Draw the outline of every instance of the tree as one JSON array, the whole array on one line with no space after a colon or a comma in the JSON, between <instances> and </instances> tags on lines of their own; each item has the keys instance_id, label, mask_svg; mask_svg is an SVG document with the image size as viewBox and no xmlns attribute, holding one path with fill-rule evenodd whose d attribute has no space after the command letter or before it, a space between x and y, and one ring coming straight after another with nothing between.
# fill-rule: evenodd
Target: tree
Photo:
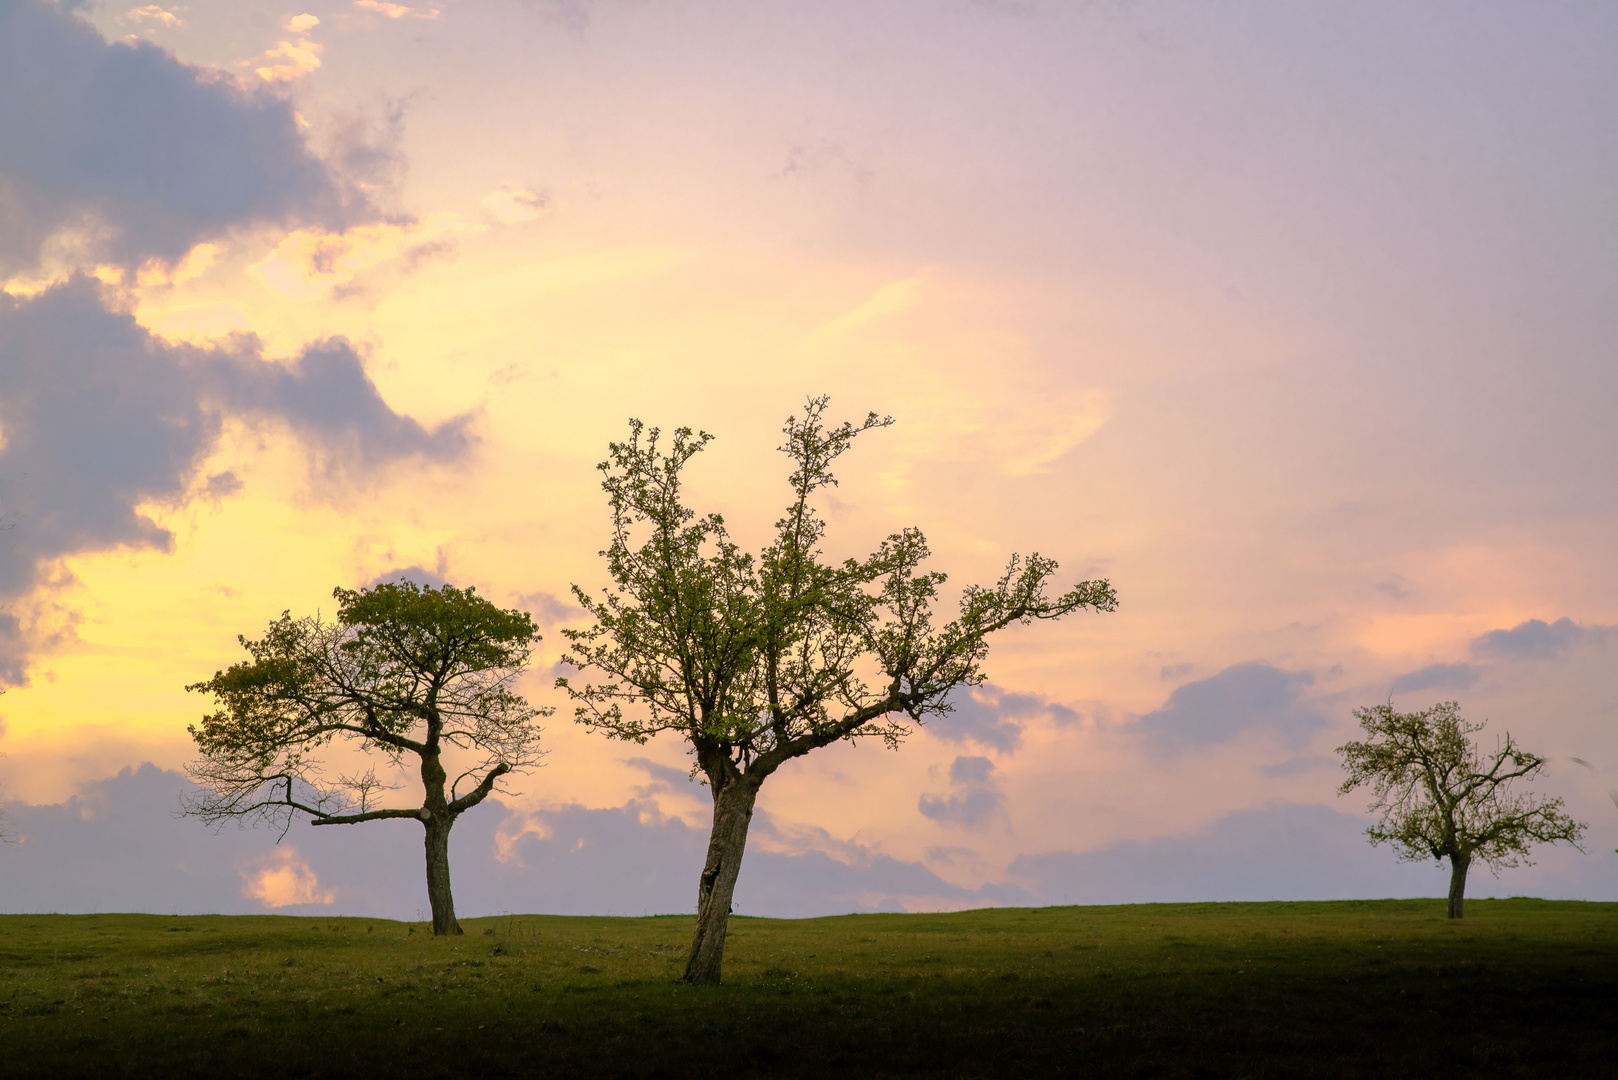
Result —
<instances>
[{"instance_id":1,"label":"tree","mask_svg":"<svg viewBox=\"0 0 1618 1080\"><path fill-rule=\"evenodd\" d=\"M600 673L601 681L579 686L557 679L577 703L575 719L611 736L642 743L664 731L686 739L714 800L710 843L699 881L697 922L684 982L710 984L720 979L727 922L754 806L762 783L786 762L839 740L876 736L895 748L913 722L949 711L948 696L958 688L982 683L987 635L1012 624L1052 619L1079 609L1114 610L1117 600L1108 581L1089 581L1054 599L1045 592L1058 564L1035 554L1024 561L1014 556L997 584L965 589L955 621L935 628L931 609L946 575L919 569L930 553L922 533L912 528L889 536L869 558L832 564L821 559L825 525L811 504L817 493L836 483L830 467L859 434L892 423L871 413L860 425L825 426L825 396L786 422L784 452L792 459L792 501L775 527L773 542L756 558L739 549L718 513L700 517L682 501L682 471L713 437L680 427L663 453L659 430L631 420L629 441L609 444L609 460L601 464L613 529L605 552L611 585L595 598L575 584L574 594L595 624L563 631L572 648L562 662Z\"/></svg>"},{"instance_id":2,"label":"tree","mask_svg":"<svg viewBox=\"0 0 1618 1080\"><path fill-rule=\"evenodd\" d=\"M339 605L336 622L282 615L259 641L237 638L252 657L186 689L211 693L221 708L189 729L203 757L187 769L203 788L184 811L213 824L249 818L267 819L286 831L297 814L309 815L315 825L349 824L395 818L417 819L424 825L427 887L435 935L462 933L454 912L448 855L449 832L460 815L487 798L504 775L538 762L538 718L553 710L533 708L512 689L539 637L527 612L500 609L470 589L421 587L404 581L358 590L334 589ZM336 774L321 751L339 739L401 765L407 754L417 760L424 796L418 809L373 806L381 784L372 766L359 776ZM451 783L445 755L467 757L471 763Z\"/></svg>"},{"instance_id":3,"label":"tree","mask_svg":"<svg viewBox=\"0 0 1618 1080\"><path fill-rule=\"evenodd\" d=\"M1405 861L1449 860L1452 869L1446 916L1462 918L1467 871L1475 857L1495 870L1527 863L1531 844L1564 841L1577 845L1585 826L1562 813L1562 799L1511 793L1515 780L1532 781L1542 770L1547 760L1520 748L1508 732L1493 752L1484 755L1469 737L1487 724L1464 721L1452 700L1415 713L1398 713L1390 703L1353 711L1369 738L1339 747L1348 776L1339 789L1341 795L1368 784L1376 797L1370 809L1383 811L1383 820L1366 831L1373 844L1391 842Z\"/></svg>"}]
</instances>

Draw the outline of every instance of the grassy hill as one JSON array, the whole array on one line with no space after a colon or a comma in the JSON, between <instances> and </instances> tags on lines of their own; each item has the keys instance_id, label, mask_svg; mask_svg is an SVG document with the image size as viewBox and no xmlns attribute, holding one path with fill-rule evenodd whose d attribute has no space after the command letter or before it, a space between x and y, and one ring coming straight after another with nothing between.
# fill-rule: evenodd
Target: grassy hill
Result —
<instances>
[{"instance_id":1,"label":"grassy hill","mask_svg":"<svg viewBox=\"0 0 1618 1080\"><path fill-rule=\"evenodd\" d=\"M692 920L516 916L466 921L466 937L433 941L420 926L357 918L97 916L0 916L0 1074L327 1077L947 1075L951 1076L1346 1077L1618 1075L1618 905L1513 899L1470 901L1464 922L1445 921L1442 900L997 909L936 915L864 915L806 920L734 919L723 987L706 990L675 985Z\"/></svg>"}]
</instances>

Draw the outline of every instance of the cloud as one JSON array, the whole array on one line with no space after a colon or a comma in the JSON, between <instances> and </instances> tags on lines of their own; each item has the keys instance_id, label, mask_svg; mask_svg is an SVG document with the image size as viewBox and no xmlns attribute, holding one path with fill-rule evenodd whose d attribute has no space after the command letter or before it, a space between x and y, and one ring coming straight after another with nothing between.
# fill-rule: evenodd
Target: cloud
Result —
<instances>
[{"instance_id":1,"label":"cloud","mask_svg":"<svg viewBox=\"0 0 1618 1080\"><path fill-rule=\"evenodd\" d=\"M249 273L279 294L294 299L312 299L328 295L339 299L367 293L366 280L387 269L407 274L426 261L453 252L459 236L484 231L489 226L465 222L453 213L440 213L416 221L357 226L337 234L316 228L291 231L266 258L248 268Z\"/></svg>"},{"instance_id":2,"label":"cloud","mask_svg":"<svg viewBox=\"0 0 1618 1080\"><path fill-rule=\"evenodd\" d=\"M444 575L445 565L441 560L437 570L429 570L419 565L415 565L386 571L363 583L360 588L373 588L384 583L409 582L422 587L443 588L448 582Z\"/></svg>"},{"instance_id":3,"label":"cloud","mask_svg":"<svg viewBox=\"0 0 1618 1080\"><path fill-rule=\"evenodd\" d=\"M12 807L12 830L19 842L3 852L7 872L0 876L0 912L111 911L332 914L423 920L427 909L419 823L403 820L336 828L297 823L279 847L274 830L226 828L217 832L173 814L191 784L183 775L147 764L87 786L82 793L60 804ZM450 842L457 911L462 917L510 912L638 915L693 912L708 834L633 798L620 807L598 808L567 805L524 813L493 799L459 819ZM795 846L803 831L786 836L762 809L755 816L755 839L739 881L735 910L747 914L793 917L918 907L981 906L986 894L946 883L920 863L903 861L858 844L833 845L836 853Z\"/></svg>"},{"instance_id":4,"label":"cloud","mask_svg":"<svg viewBox=\"0 0 1618 1080\"><path fill-rule=\"evenodd\" d=\"M1338 758L1326 755L1302 755L1280 762L1261 766L1259 771L1264 776L1274 778L1285 778L1299 775L1319 769L1339 766Z\"/></svg>"},{"instance_id":5,"label":"cloud","mask_svg":"<svg viewBox=\"0 0 1618 1080\"><path fill-rule=\"evenodd\" d=\"M1546 659L1562 654L1586 640L1597 641L1604 640L1614 628L1602 625L1583 626L1564 617L1551 624L1534 618L1509 629L1498 629L1484 634L1472 640L1471 649L1474 655L1488 657Z\"/></svg>"},{"instance_id":6,"label":"cloud","mask_svg":"<svg viewBox=\"0 0 1618 1080\"><path fill-rule=\"evenodd\" d=\"M361 913L410 918L426 907L419 824L404 821L375 831L372 824L345 830L303 827L278 848L276 830L225 828L216 832L191 819L175 817L182 795L192 788L186 776L148 763L86 786L81 793L59 804L10 806L17 843L6 851L6 873L0 876L0 910L11 912L54 912L255 913L271 908L287 914Z\"/></svg>"},{"instance_id":7,"label":"cloud","mask_svg":"<svg viewBox=\"0 0 1618 1080\"><path fill-rule=\"evenodd\" d=\"M1261 662L1238 664L1208 678L1177 687L1163 707L1141 717L1135 728L1160 748L1175 751L1224 743L1247 730L1270 730L1279 733L1289 745L1296 745L1327 722L1301 692L1315 681L1311 671L1289 672Z\"/></svg>"},{"instance_id":8,"label":"cloud","mask_svg":"<svg viewBox=\"0 0 1618 1080\"><path fill-rule=\"evenodd\" d=\"M954 793L944 796L925 794L919 798L918 809L923 816L940 823L971 829L985 826L1001 812L1005 797L997 786L994 763L985 756L955 757L947 774Z\"/></svg>"},{"instance_id":9,"label":"cloud","mask_svg":"<svg viewBox=\"0 0 1618 1080\"><path fill-rule=\"evenodd\" d=\"M584 610L576 605L566 601L549 592L539 591L531 593L516 594L515 598L520 609L527 610L539 626L547 629L558 624L574 620L584 615Z\"/></svg>"},{"instance_id":10,"label":"cloud","mask_svg":"<svg viewBox=\"0 0 1618 1080\"><path fill-rule=\"evenodd\" d=\"M283 40L263 55L269 63L257 67L253 70L260 78L270 83L280 83L293 81L318 69L321 65L320 57L324 46L301 37L291 41Z\"/></svg>"},{"instance_id":11,"label":"cloud","mask_svg":"<svg viewBox=\"0 0 1618 1080\"><path fill-rule=\"evenodd\" d=\"M1164 901L1225 901L1310 900L1441 895L1448 873L1400 862L1386 851L1372 848L1364 837L1365 819L1318 805L1280 804L1226 815L1198 834L1119 843L1087 853L1060 852L1018 856L1007 870L1007 879L1048 903L1108 904Z\"/></svg>"},{"instance_id":12,"label":"cloud","mask_svg":"<svg viewBox=\"0 0 1618 1080\"><path fill-rule=\"evenodd\" d=\"M1428 690L1467 690L1477 683L1482 674L1481 669L1465 663L1438 663L1395 677L1390 688L1392 694L1409 693Z\"/></svg>"},{"instance_id":13,"label":"cloud","mask_svg":"<svg viewBox=\"0 0 1618 1080\"><path fill-rule=\"evenodd\" d=\"M394 412L381 397L352 346L345 339L335 338L310 344L288 365L263 363L255 350L249 356L221 354L207 370L224 406L236 412L255 413L283 421L307 441L323 449L331 466L343 471L373 469L394 460L415 455L445 462L468 447L470 416L462 416L428 432L419 422Z\"/></svg>"},{"instance_id":14,"label":"cloud","mask_svg":"<svg viewBox=\"0 0 1618 1080\"><path fill-rule=\"evenodd\" d=\"M150 259L173 264L200 242L249 225L316 226L333 231L376 215L373 209L305 146L290 103L262 90L245 88L219 72L182 63L160 48L145 42L110 43L62 8L35 0L7 0L0 4L0 277L34 267L48 251L67 251L80 266L104 260L132 269Z\"/></svg>"},{"instance_id":15,"label":"cloud","mask_svg":"<svg viewBox=\"0 0 1618 1080\"><path fill-rule=\"evenodd\" d=\"M173 12L156 5L146 5L129 10L125 16L132 21L137 23L143 20L150 20L161 24L166 27L174 27L182 24L182 20Z\"/></svg>"},{"instance_id":16,"label":"cloud","mask_svg":"<svg viewBox=\"0 0 1618 1080\"><path fill-rule=\"evenodd\" d=\"M487 213L501 224L514 224L533 220L541 216L547 201L542 194L520 189L503 189L482 197L481 204Z\"/></svg>"},{"instance_id":17,"label":"cloud","mask_svg":"<svg viewBox=\"0 0 1618 1080\"><path fill-rule=\"evenodd\" d=\"M331 905L336 895L332 890L322 888L316 874L291 846L277 846L256 870L243 870L244 894L257 900L267 908L275 909L312 904Z\"/></svg>"},{"instance_id":18,"label":"cloud","mask_svg":"<svg viewBox=\"0 0 1618 1080\"><path fill-rule=\"evenodd\" d=\"M430 20L438 19L441 13L437 8L420 9L381 0L354 0L354 7L379 14L391 19L412 18Z\"/></svg>"},{"instance_id":19,"label":"cloud","mask_svg":"<svg viewBox=\"0 0 1618 1080\"><path fill-rule=\"evenodd\" d=\"M1447 870L1402 862L1364 840L1365 818L1316 805L1275 804L1227 815L1194 834L1124 842L1089 852L1056 851L1017 857L1002 879L973 889L943 881L924 864L896 858L867 845L838 841L815 829L784 829L760 809L736 896L737 912L778 917L808 917L851 912L1042 904L1443 896ZM420 920L427 915L420 825L410 820L338 828L296 824L279 848L272 829L211 829L173 814L190 783L183 775L147 764L92 784L61 804L10 807L12 845L1 851L0 912L255 913L351 915ZM493 799L459 819L450 842L457 910L464 917L514 912L637 915L692 912L708 834L633 798L619 807L595 808L567 805L522 812ZM1610 861L1558 849L1545 851L1540 866L1474 877L1472 895L1536 895L1618 900L1618 873ZM935 851L941 862L969 852Z\"/></svg>"},{"instance_id":20,"label":"cloud","mask_svg":"<svg viewBox=\"0 0 1618 1080\"><path fill-rule=\"evenodd\" d=\"M953 743L974 743L1002 753L1012 753L1021 745L1025 721L1041 719L1058 726L1065 726L1081 719L1081 714L1066 706L1050 701L1039 695L1011 693L988 683L965 691L951 700L952 711L926 720L926 730L933 735Z\"/></svg>"},{"instance_id":21,"label":"cloud","mask_svg":"<svg viewBox=\"0 0 1618 1080\"><path fill-rule=\"evenodd\" d=\"M24 301L0 293L0 508L14 524L0 547L0 601L21 597L42 583L51 561L71 554L120 548L168 550L174 538L143 511L143 506L221 497L240 484L228 473L202 479L197 470L215 444L227 414L286 426L309 447L329 477L354 479L402 458L451 461L468 447L468 416L429 429L391 409L377 392L354 348L338 338L316 343L288 362L269 362L252 339L238 339L225 349L172 345L148 333L128 315L108 308L96 282L79 277ZM26 658L27 635L0 637L0 681L17 682Z\"/></svg>"},{"instance_id":22,"label":"cloud","mask_svg":"<svg viewBox=\"0 0 1618 1080\"><path fill-rule=\"evenodd\" d=\"M651 783L634 789L638 798L650 798L659 794L707 794L706 789L699 791L699 781L686 770L667 766L643 757L626 758L624 763L646 772L651 778Z\"/></svg>"}]
</instances>

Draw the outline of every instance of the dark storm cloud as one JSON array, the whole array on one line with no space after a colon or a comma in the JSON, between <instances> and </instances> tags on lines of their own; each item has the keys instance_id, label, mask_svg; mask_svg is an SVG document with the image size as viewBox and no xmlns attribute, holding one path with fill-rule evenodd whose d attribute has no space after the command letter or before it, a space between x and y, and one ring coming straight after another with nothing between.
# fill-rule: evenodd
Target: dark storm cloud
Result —
<instances>
[{"instance_id":1,"label":"dark storm cloud","mask_svg":"<svg viewBox=\"0 0 1618 1080\"><path fill-rule=\"evenodd\" d=\"M223 75L187 65L150 43L106 43L94 29L57 6L32 0L0 0L0 273L33 266L50 236L67 227L97 233L93 257L131 267L153 257L172 263L198 242L250 224L310 225L337 228L375 213L305 146L290 104L262 88L243 88Z\"/></svg>"},{"instance_id":2,"label":"dark storm cloud","mask_svg":"<svg viewBox=\"0 0 1618 1080\"><path fill-rule=\"evenodd\" d=\"M1142 717L1136 727L1157 747L1174 751L1226 742L1247 730L1271 730L1281 734L1288 744L1295 745L1326 724L1325 718L1301 695L1315 681L1312 672L1288 672L1265 663L1243 663L1228 668L1212 677L1178 687L1163 707Z\"/></svg>"},{"instance_id":3,"label":"dark storm cloud","mask_svg":"<svg viewBox=\"0 0 1618 1080\"><path fill-rule=\"evenodd\" d=\"M1509 629L1498 629L1484 634L1471 641L1473 655L1486 657L1546 659L1559 655L1583 642L1604 640L1614 628L1600 625L1584 626L1564 617L1549 625L1541 619L1528 620Z\"/></svg>"},{"instance_id":4,"label":"dark storm cloud","mask_svg":"<svg viewBox=\"0 0 1618 1080\"><path fill-rule=\"evenodd\" d=\"M0 509L10 527L0 548L0 604L34 590L51 560L70 554L122 547L168 549L173 537L137 509L145 503L179 503L195 486L200 497L219 498L240 485L231 474L198 478L197 467L214 445L226 413L285 424L298 434L332 473L350 475L410 456L445 461L462 452L468 439L464 417L430 431L386 406L350 344L334 339L311 346L288 364L266 362L253 341L240 339L227 349L171 345L147 333L128 315L109 309L95 282L80 278L24 301L0 294ZM19 681L27 647L24 635L0 635L0 681Z\"/></svg>"},{"instance_id":5,"label":"dark storm cloud","mask_svg":"<svg viewBox=\"0 0 1618 1080\"><path fill-rule=\"evenodd\" d=\"M1394 694L1409 693L1431 690L1467 690L1477 683L1482 674L1480 668L1464 663L1438 663L1395 677L1389 690Z\"/></svg>"}]
</instances>

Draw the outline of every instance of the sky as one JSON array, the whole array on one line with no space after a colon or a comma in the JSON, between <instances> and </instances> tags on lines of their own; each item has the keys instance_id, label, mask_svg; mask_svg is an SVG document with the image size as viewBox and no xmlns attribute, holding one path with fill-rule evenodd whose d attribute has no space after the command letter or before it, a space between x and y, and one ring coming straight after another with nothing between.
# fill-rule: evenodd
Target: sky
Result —
<instances>
[{"instance_id":1,"label":"sky","mask_svg":"<svg viewBox=\"0 0 1618 1080\"><path fill-rule=\"evenodd\" d=\"M183 688L227 665L279 613L332 613L331 590L398 578L453 583L532 613L546 635L522 688L548 719L545 763L458 824L452 854L460 911L691 911L710 805L679 742L615 743L575 725L552 682L572 586L601 587L608 517L595 466L633 418L717 435L690 470L691 497L758 548L788 499L779 428L809 395L830 394L834 416L893 415L839 462L827 553L859 556L905 525L923 529L952 588L995 579L1014 551L1057 558L1062 582L1108 577L1121 606L998 635L983 686L890 752L875 742L828 747L786 767L763 788L736 909L779 916L1042 903L1443 895L1448 871L1367 846L1364 793L1339 796L1338 746L1358 735L1354 707L1448 701L1550 759L1537 786L1591 825L1584 850L1542 849L1533 868L1473 873L1471 894L1618 899L1618 427L1609 418L1618 393L1618 11L1608 4L1219 2L502 0L125 3L0 0L0 755L0 910L314 911L415 918L425 906L418 837L405 825L219 832L175 816L204 700Z\"/></svg>"}]
</instances>

